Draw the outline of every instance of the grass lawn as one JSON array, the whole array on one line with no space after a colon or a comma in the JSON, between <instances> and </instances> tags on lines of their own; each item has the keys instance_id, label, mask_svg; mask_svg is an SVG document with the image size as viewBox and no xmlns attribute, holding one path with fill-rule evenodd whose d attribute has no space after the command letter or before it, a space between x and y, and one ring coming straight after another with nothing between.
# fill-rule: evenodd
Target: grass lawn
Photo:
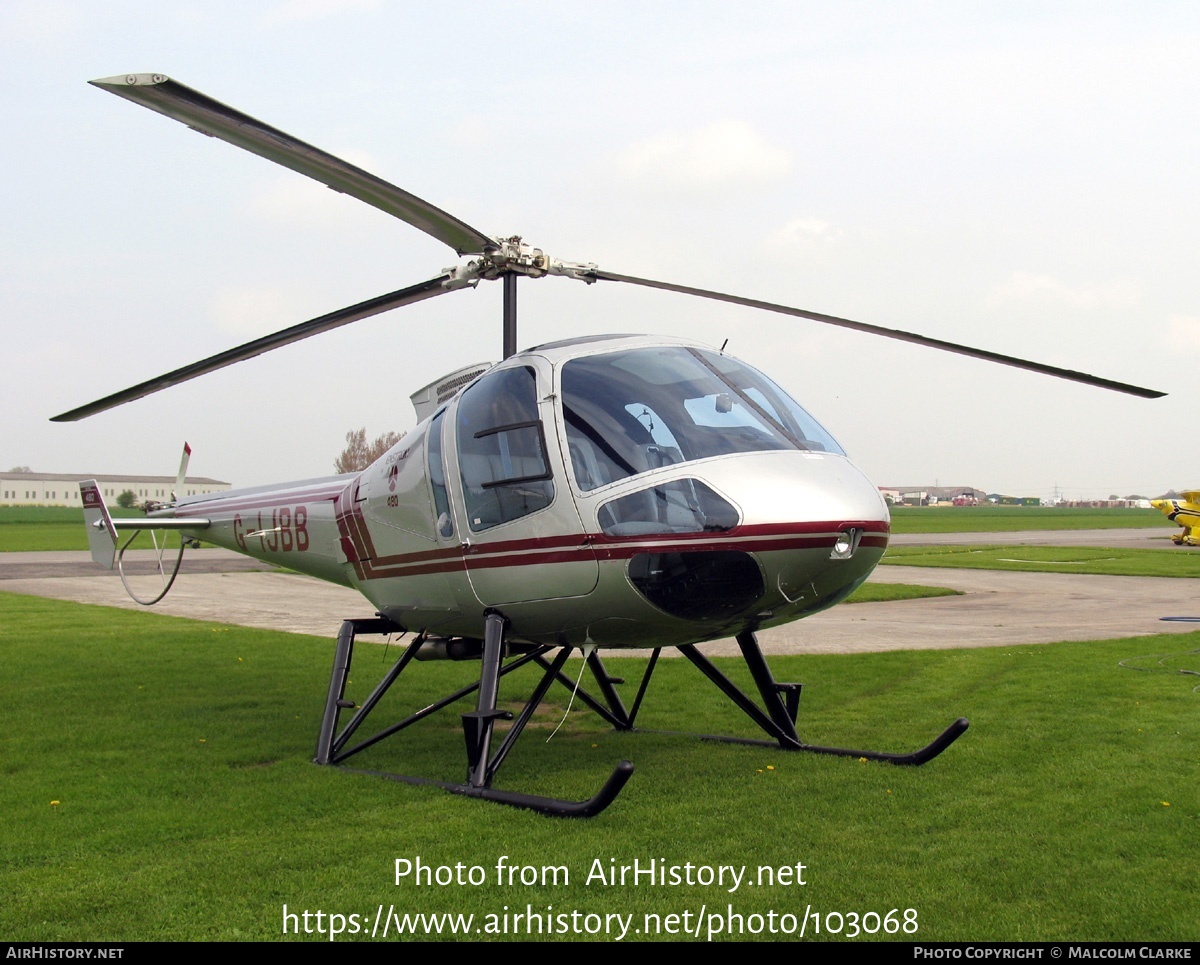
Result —
<instances>
[{"instance_id":1,"label":"grass lawn","mask_svg":"<svg viewBox=\"0 0 1200 965\"><path fill-rule=\"evenodd\" d=\"M1063 573L1083 573L1126 576L1200 577L1200 551L1183 548L1159 549L1031 546L1010 544L1001 546L948 546L942 547L890 546L882 562L886 564L931 567L954 567Z\"/></svg>"},{"instance_id":2,"label":"grass lawn","mask_svg":"<svg viewBox=\"0 0 1200 965\"><path fill-rule=\"evenodd\" d=\"M1196 835L1200 832L1200 694L1193 692L1200 635L986 649L775 658L778 680L802 680L801 733L810 742L904 751L924 743L961 713L972 728L942 756L920 769L706 742L664 733L615 734L578 708L549 744L530 732L505 765L496 786L577 799L592 794L617 761L629 757L639 768L617 802L595 820L564 821L310 764L332 654L332 641L0 593L0 638L9 698L1 703L0 804L6 819L0 858L0 933L9 941L180 939L280 939L284 911L347 915L342 924L368 928L378 910L473 915L470 939L510 939L516 912L578 914L579 928L631 914L631 930L699 923L701 939L729 911L771 940L767 923L830 932L908 923L917 930L878 938L941 940L1198 940ZM685 661L663 660L638 722L645 727L752 735L748 721ZM460 780L463 739L455 708L366 753L361 766ZM594 873L637 862L744 869L754 884L607 883ZM478 671L473 663L417 665L396 700L417 708ZM360 701L397 652L363 644L349 694ZM481 884L396 881L396 860L482 875ZM611 659L629 703L643 660ZM535 726L546 734L566 709L567 690L559 688ZM537 884L496 883L501 860L527 869ZM507 698L533 685L517 673L501 682ZM765 872L784 868L805 882L769 883ZM1163 672L1136 672L1119 665L1130 660ZM1150 654L1178 653L1161 667ZM720 664L742 680L736 660Z\"/></svg>"},{"instance_id":3,"label":"grass lawn","mask_svg":"<svg viewBox=\"0 0 1200 965\"><path fill-rule=\"evenodd\" d=\"M1162 513L1152 509L1097 509L1049 507L987 506L970 507L892 507L892 532L904 534L1038 530L1065 530L1151 527L1160 525L1169 530L1177 529Z\"/></svg>"},{"instance_id":4,"label":"grass lawn","mask_svg":"<svg viewBox=\"0 0 1200 965\"><path fill-rule=\"evenodd\" d=\"M87 550L88 546L82 508L68 507L2 506L0 510L0 552ZM110 512L114 518L135 518L144 516L139 510L126 510L111 506ZM152 548L148 533L141 533L134 548Z\"/></svg>"},{"instance_id":5,"label":"grass lawn","mask_svg":"<svg viewBox=\"0 0 1200 965\"><path fill-rule=\"evenodd\" d=\"M950 588L909 584L888 584L868 582L859 587L844 603L856 603L884 602L935 597L951 595L962 595L962 591L955 590Z\"/></svg>"}]
</instances>

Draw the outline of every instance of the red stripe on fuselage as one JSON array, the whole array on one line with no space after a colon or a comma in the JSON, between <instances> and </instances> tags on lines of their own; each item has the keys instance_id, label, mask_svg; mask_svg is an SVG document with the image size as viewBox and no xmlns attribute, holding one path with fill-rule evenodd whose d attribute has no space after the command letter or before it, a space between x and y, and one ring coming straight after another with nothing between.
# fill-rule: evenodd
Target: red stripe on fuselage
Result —
<instances>
[{"instance_id":1,"label":"red stripe on fuselage","mask_svg":"<svg viewBox=\"0 0 1200 965\"><path fill-rule=\"evenodd\" d=\"M657 536L613 537L596 534L573 534L401 554L375 559L366 556L355 566L361 578L376 579L454 571L540 565L568 562L584 562L593 558L603 561L628 559L640 553L737 551L768 551L831 548L843 530L852 526L867 530L859 545L882 548L887 545L888 524L877 521L840 521L807 523L763 524L741 527L727 533L666 534ZM339 514L339 527L344 518L355 514Z\"/></svg>"},{"instance_id":2,"label":"red stripe on fuselage","mask_svg":"<svg viewBox=\"0 0 1200 965\"><path fill-rule=\"evenodd\" d=\"M334 498L334 514L344 554L355 569L356 576L360 579L368 578L364 564L368 557L368 553L362 543L358 527L354 525L353 514L354 509L353 496L354 483L340 491Z\"/></svg>"}]
</instances>

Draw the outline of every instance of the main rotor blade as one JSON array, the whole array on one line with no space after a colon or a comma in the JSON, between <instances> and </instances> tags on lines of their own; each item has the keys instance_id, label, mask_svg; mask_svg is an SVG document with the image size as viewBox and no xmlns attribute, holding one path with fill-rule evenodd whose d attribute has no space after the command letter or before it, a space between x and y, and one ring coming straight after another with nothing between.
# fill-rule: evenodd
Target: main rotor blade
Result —
<instances>
[{"instance_id":1,"label":"main rotor blade","mask_svg":"<svg viewBox=\"0 0 1200 965\"><path fill-rule=\"evenodd\" d=\"M247 343L149 380L91 403L53 417L50 421L59 422L77 421L222 368L323 332L449 291L443 284L451 275L443 274L431 280L377 297L307 321Z\"/></svg>"},{"instance_id":2,"label":"main rotor blade","mask_svg":"<svg viewBox=\"0 0 1200 965\"><path fill-rule=\"evenodd\" d=\"M812 320L836 326L895 339L1056 377L1149 399L1163 397L1166 393L1091 375L908 332L787 306L714 291L613 273L595 269L587 273L595 279L627 283L727 302Z\"/></svg>"},{"instance_id":3,"label":"main rotor blade","mask_svg":"<svg viewBox=\"0 0 1200 965\"><path fill-rule=\"evenodd\" d=\"M412 225L453 248L459 255L478 254L495 247L495 242L481 232L429 203L363 170L221 103L162 74L131 74L94 80L90 83L179 121L205 134L219 138L365 202Z\"/></svg>"}]
</instances>

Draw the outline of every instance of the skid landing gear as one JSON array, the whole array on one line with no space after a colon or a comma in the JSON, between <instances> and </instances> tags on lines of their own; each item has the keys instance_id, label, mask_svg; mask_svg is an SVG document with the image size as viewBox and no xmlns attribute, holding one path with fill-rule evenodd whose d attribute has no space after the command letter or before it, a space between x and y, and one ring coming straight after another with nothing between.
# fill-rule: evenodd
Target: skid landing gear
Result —
<instances>
[{"instance_id":1,"label":"skid landing gear","mask_svg":"<svg viewBox=\"0 0 1200 965\"><path fill-rule=\"evenodd\" d=\"M355 744L350 739L427 641L423 635L415 638L340 732L337 725L342 711L356 706L343 698L357 634L401 633L402 628L385 618L344 621L337 640L334 663L315 759L319 765L341 765L354 755L463 698L476 693L476 710L462 714L467 766L465 783L369 770L359 771L411 784L435 785L450 792L562 817L589 817L600 813L614 801L635 769L630 761L621 761L594 797L579 802L494 789L492 784L498 771L553 683L560 682L617 730L632 731L662 649L653 649L631 708L627 709L615 686L625 682L610 675L596 651L586 653L586 663L596 683L598 697L580 688L562 670L572 649L540 645L512 645L512 658L505 664L507 620L494 611L487 616L478 681L460 689ZM904 765L921 765L940 754L968 728L968 720L959 718L930 744L911 753L892 753L804 744L795 728L802 685L775 682L754 634L747 631L736 638L762 701L761 708L692 645L679 646L679 651L768 735L769 740L700 735L703 739L776 747L782 750L866 758ZM500 678L530 663L541 668L543 674L526 704L516 717L496 706ZM499 718L514 721L507 734L493 752L494 725Z\"/></svg>"},{"instance_id":2,"label":"skid landing gear","mask_svg":"<svg viewBox=\"0 0 1200 965\"><path fill-rule=\"evenodd\" d=\"M591 817L601 812L616 798L633 772L632 762L621 761L595 796L584 801L571 801L499 790L491 786L496 774L569 656L570 648L561 648L551 661L544 658L557 648L536 645L504 665L506 620L498 612L487 615L479 680L416 712L372 736L346 747L352 736L425 643L425 637L418 637L403 653L340 733L336 733L341 711L355 706L343 696L352 657L355 636L360 633L387 634L403 630L387 618L344 621L337 642L332 675L315 758L317 764L342 764L348 758L474 692L478 692L475 711L462 714L467 761L467 780L462 784L414 776L372 771L363 771L407 783L434 785L454 793L562 817ZM494 753L491 748L496 719L513 719L511 713L497 709L499 678L535 660L545 670L540 682Z\"/></svg>"}]
</instances>

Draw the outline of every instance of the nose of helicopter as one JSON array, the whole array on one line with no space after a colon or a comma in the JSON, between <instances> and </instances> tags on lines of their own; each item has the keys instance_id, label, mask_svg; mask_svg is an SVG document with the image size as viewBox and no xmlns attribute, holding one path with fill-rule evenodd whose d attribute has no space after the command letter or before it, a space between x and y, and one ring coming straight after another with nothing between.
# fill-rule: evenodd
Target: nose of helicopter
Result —
<instances>
[{"instance_id":1,"label":"nose of helicopter","mask_svg":"<svg viewBox=\"0 0 1200 965\"><path fill-rule=\"evenodd\" d=\"M890 522L887 506L875 486L844 456L820 452L747 453L715 462L694 474L738 509L739 522L722 537L706 543L705 552L683 554L674 564L692 572L676 575L676 585L690 584L692 593L660 590L654 579L662 558L647 555L642 574L636 557L630 570L631 581L660 608L683 615L720 619L720 614L738 612L747 626L769 626L790 621L833 605L846 597L866 579L886 549Z\"/></svg>"},{"instance_id":2,"label":"nose of helicopter","mask_svg":"<svg viewBox=\"0 0 1200 965\"><path fill-rule=\"evenodd\" d=\"M751 506L760 518L746 518L746 529L763 535L753 551L763 574L764 586L758 617L764 626L791 620L839 603L865 581L884 553L890 528L890 515L885 501L872 483L847 457L828 453L794 453L781 459L763 460L747 480L744 505Z\"/></svg>"}]
</instances>

